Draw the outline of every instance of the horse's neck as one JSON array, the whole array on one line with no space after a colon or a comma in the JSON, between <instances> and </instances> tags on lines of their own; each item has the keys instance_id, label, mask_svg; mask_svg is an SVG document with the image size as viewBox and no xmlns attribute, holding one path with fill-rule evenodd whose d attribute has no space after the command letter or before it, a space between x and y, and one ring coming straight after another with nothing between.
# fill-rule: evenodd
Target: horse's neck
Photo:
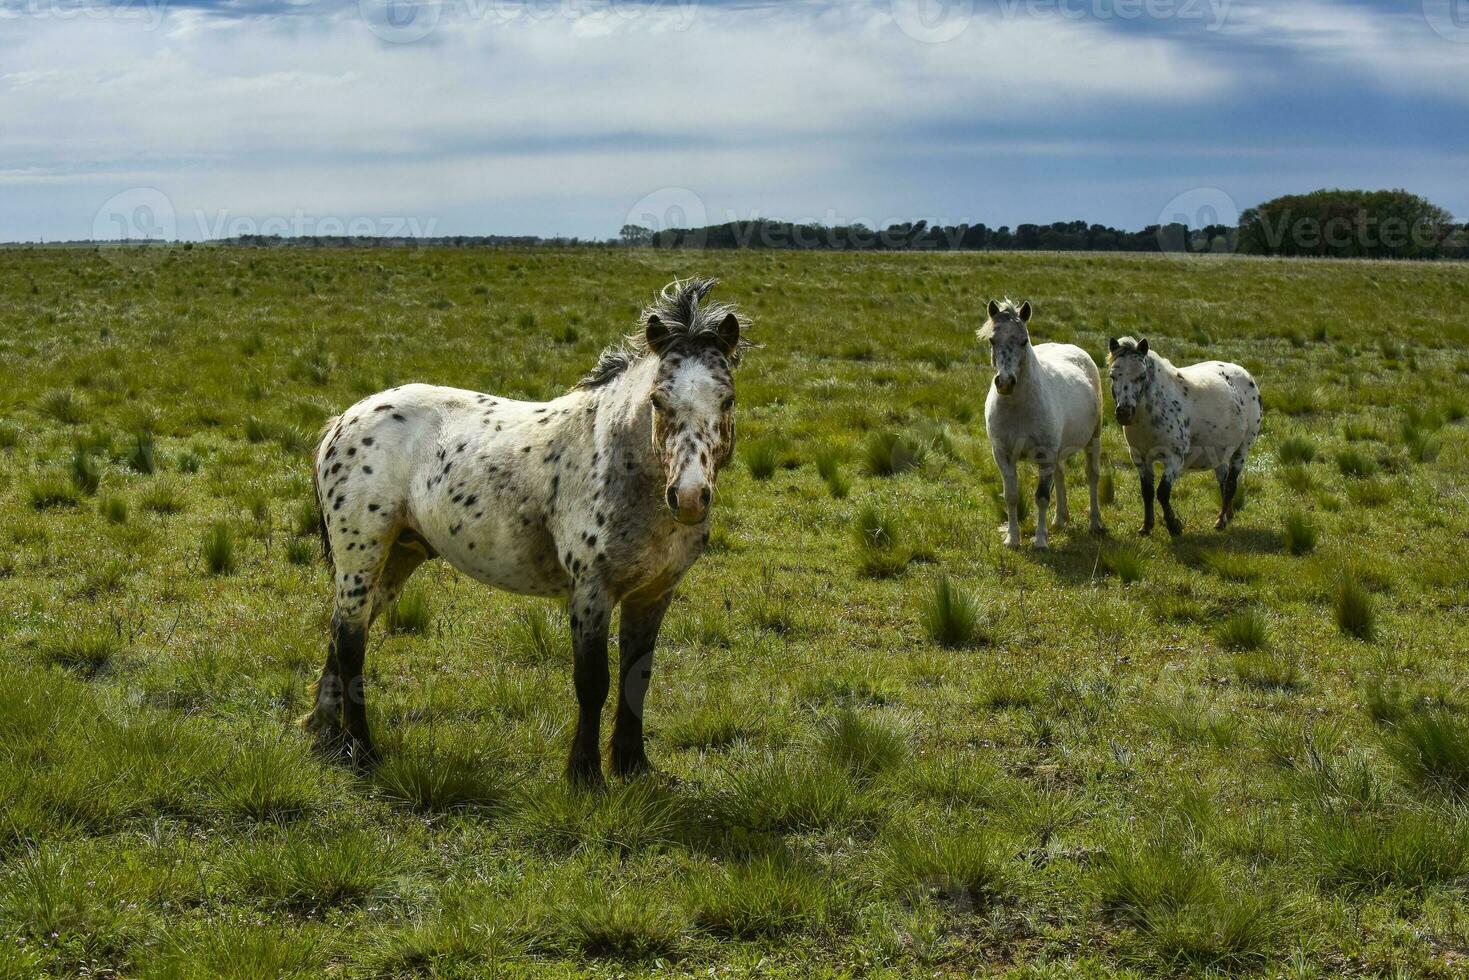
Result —
<instances>
[{"instance_id":1,"label":"horse's neck","mask_svg":"<svg viewBox=\"0 0 1469 980\"><path fill-rule=\"evenodd\" d=\"M1176 377L1176 370L1170 362L1157 353L1150 352L1148 356L1150 360L1152 381L1149 387L1148 398L1150 406L1157 401L1161 401L1172 395L1178 394L1178 385Z\"/></svg>"},{"instance_id":2,"label":"horse's neck","mask_svg":"<svg viewBox=\"0 0 1469 980\"><path fill-rule=\"evenodd\" d=\"M1026 366L1019 374L1017 381L1015 394L1020 396L1022 400L1027 400L1032 397L1040 397L1043 389L1043 384L1040 372L1040 363L1033 344L1026 344Z\"/></svg>"},{"instance_id":3,"label":"horse's neck","mask_svg":"<svg viewBox=\"0 0 1469 980\"><path fill-rule=\"evenodd\" d=\"M661 464L652 446L652 422L651 391L657 365L650 357L634 362L621 376L595 391L597 423L596 437L601 454L609 466L614 462L627 473L627 461L632 461L636 470L661 473Z\"/></svg>"}]
</instances>

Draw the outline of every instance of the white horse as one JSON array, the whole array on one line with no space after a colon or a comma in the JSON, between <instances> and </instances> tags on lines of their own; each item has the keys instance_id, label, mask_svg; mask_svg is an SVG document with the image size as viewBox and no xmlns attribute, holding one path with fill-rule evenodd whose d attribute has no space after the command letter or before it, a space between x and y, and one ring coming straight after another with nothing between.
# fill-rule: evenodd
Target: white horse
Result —
<instances>
[{"instance_id":1,"label":"white horse","mask_svg":"<svg viewBox=\"0 0 1469 980\"><path fill-rule=\"evenodd\" d=\"M979 340L990 342L993 367L996 373L986 401L985 418L994 456L1003 478L1008 521L1004 544L1011 548L1020 546L1018 461L1033 460L1040 471L1035 497L1038 511L1033 545L1040 550L1048 547L1047 516L1053 477L1057 495L1056 527L1069 521L1063 464L1066 459L1085 448L1090 500L1090 531L1105 534L1098 502L1098 483L1100 472L1102 394L1099 372L1091 357L1078 346L1054 343L1032 345L1028 329L1032 311L1029 301L1017 307L1010 300L989 303L987 321L978 332Z\"/></svg>"},{"instance_id":2,"label":"white horse","mask_svg":"<svg viewBox=\"0 0 1469 980\"><path fill-rule=\"evenodd\" d=\"M484 583L513 592L569 599L579 717L567 771L574 780L602 781L599 723L609 687L608 630L613 607L621 602L619 691L611 757L613 772L624 776L648 769L643 740L642 711L656 637L677 583L706 547L715 475L732 455L735 435L733 370L745 345L737 315L730 307L701 304L715 279L674 282L642 313L643 335L604 352L596 368L568 393L547 403L520 402L464 390L413 384L369 396L329 423L316 453L314 474L325 548L335 572L333 635L311 711L301 723L325 745L339 746L362 765L376 758L367 723L361 673L368 629L421 563L437 556Z\"/></svg>"},{"instance_id":3,"label":"white horse","mask_svg":"<svg viewBox=\"0 0 1469 980\"><path fill-rule=\"evenodd\" d=\"M1260 391L1248 371L1235 364L1218 361L1203 362L1180 369L1149 348L1148 341L1127 337L1109 340L1109 372L1118 422L1122 423L1133 461L1139 472L1144 508L1143 534L1151 533L1154 523L1154 466L1161 462L1163 471L1156 492L1170 535L1181 535L1183 527L1170 504L1173 484L1184 470L1213 469L1221 491L1221 509L1214 528L1224 530L1232 520L1238 480L1251 447L1261 431L1263 407Z\"/></svg>"}]
</instances>

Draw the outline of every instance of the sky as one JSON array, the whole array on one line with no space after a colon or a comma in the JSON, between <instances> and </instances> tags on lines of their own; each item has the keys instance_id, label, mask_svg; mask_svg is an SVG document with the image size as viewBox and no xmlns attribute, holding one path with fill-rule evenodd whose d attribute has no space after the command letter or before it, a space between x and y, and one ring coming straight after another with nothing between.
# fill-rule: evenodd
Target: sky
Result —
<instances>
[{"instance_id":1,"label":"sky","mask_svg":"<svg viewBox=\"0 0 1469 980\"><path fill-rule=\"evenodd\" d=\"M1278 195L1326 187L1409 188L1469 222L1469 0L338 0L0 0L0 241L159 237L195 240L255 233L400 235L523 234L611 238L628 222L656 229L761 218L875 226L911 219L996 226L1078 219L1131 229L1178 219L1199 227Z\"/></svg>"}]
</instances>

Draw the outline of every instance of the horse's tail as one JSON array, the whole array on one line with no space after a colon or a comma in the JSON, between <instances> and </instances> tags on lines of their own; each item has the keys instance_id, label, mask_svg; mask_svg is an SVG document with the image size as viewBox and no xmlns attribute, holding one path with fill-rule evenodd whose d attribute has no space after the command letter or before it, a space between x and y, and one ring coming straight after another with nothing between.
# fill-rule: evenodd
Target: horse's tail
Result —
<instances>
[{"instance_id":1,"label":"horse's tail","mask_svg":"<svg viewBox=\"0 0 1469 980\"><path fill-rule=\"evenodd\" d=\"M321 493L319 461L322 447L338 422L338 416L327 420L320 432L312 458L312 480L317 512L319 533L321 538L323 559L329 567L334 567L333 553L325 516L324 504Z\"/></svg>"}]
</instances>

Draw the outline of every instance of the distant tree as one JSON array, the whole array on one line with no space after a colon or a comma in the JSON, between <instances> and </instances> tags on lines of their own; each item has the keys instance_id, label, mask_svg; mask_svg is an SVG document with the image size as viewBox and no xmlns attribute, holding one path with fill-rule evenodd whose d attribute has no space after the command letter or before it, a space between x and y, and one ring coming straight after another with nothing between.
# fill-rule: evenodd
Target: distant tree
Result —
<instances>
[{"instance_id":1,"label":"distant tree","mask_svg":"<svg viewBox=\"0 0 1469 980\"><path fill-rule=\"evenodd\" d=\"M1244 212L1240 218L1239 250L1260 255L1385 258L1436 258L1453 252L1451 244L1456 229L1449 212L1406 190L1359 191L1322 189L1308 194L1279 197Z\"/></svg>"},{"instance_id":2,"label":"distant tree","mask_svg":"<svg viewBox=\"0 0 1469 980\"><path fill-rule=\"evenodd\" d=\"M620 237L623 244L629 246L640 246L649 244L654 236L653 231L646 227L634 224L625 224L620 231Z\"/></svg>"}]
</instances>

